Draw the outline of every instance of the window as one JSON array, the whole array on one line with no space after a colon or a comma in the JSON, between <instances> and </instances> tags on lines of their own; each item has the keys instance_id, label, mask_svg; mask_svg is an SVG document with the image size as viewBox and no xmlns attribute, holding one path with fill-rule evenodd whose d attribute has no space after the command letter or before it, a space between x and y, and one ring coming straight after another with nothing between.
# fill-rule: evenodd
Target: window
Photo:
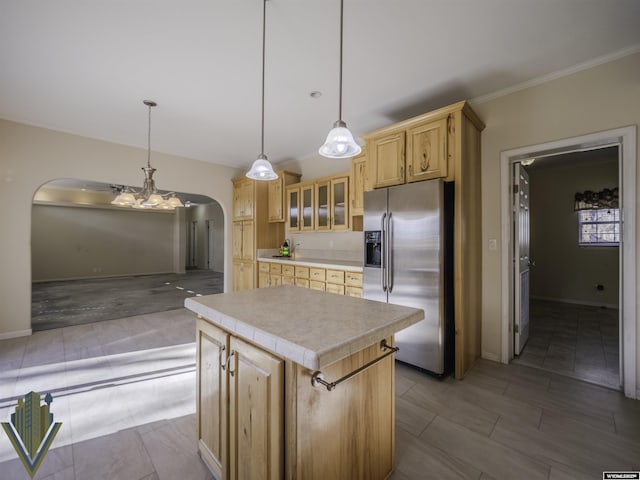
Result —
<instances>
[{"instance_id":1,"label":"window","mask_svg":"<svg viewBox=\"0 0 640 480\"><path fill-rule=\"evenodd\" d=\"M579 225L578 242L580 246L619 246L620 236L619 209L604 209L584 210L578 211L578 219Z\"/></svg>"}]
</instances>

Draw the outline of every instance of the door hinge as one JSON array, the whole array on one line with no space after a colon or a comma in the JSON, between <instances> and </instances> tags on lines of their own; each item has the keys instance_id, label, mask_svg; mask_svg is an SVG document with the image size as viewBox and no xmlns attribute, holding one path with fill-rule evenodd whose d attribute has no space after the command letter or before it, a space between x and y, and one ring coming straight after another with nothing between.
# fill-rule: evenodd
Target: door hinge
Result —
<instances>
[{"instance_id":1,"label":"door hinge","mask_svg":"<svg viewBox=\"0 0 640 480\"><path fill-rule=\"evenodd\" d=\"M519 185L513 185L513 193L515 194L519 193Z\"/></svg>"},{"instance_id":2,"label":"door hinge","mask_svg":"<svg viewBox=\"0 0 640 480\"><path fill-rule=\"evenodd\" d=\"M514 324L514 331L516 334L519 333L519 328L518 324Z\"/></svg>"}]
</instances>

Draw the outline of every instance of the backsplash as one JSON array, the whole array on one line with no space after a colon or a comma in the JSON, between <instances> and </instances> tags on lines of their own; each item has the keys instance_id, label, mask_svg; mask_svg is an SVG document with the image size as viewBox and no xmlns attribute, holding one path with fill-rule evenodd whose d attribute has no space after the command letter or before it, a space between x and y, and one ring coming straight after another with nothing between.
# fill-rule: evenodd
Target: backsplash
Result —
<instances>
[{"instance_id":1,"label":"backsplash","mask_svg":"<svg viewBox=\"0 0 640 480\"><path fill-rule=\"evenodd\" d=\"M296 260L309 259L353 261L362 261L363 255L363 232L307 232L303 233L294 234L289 237L292 254Z\"/></svg>"}]
</instances>

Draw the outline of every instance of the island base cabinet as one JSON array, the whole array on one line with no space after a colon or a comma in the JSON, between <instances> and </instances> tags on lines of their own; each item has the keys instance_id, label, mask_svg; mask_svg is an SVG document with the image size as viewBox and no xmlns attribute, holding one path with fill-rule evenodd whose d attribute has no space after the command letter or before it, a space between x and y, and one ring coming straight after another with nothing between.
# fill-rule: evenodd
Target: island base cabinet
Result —
<instances>
[{"instance_id":1,"label":"island base cabinet","mask_svg":"<svg viewBox=\"0 0 640 480\"><path fill-rule=\"evenodd\" d=\"M384 480L393 473L395 441L394 392L395 373L394 356L391 355L329 391L324 387L312 387L311 378L314 372L292 362L287 362L287 369L296 373L287 378L286 393L291 396L287 399L287 424L286 428L287 446L287 479L308 480ZM382 355L380 347L376 344L333 364L321 371L326 381L335 381ZM389 338L386 343L393 344L393 339Z\"/></svg>"},{"instance_id":2,"label":"island base cabinet","mask_svg":"<svg viewBox=\"0 0 640 480\"><path fill-rule=\"evenodd\" d=\"M227 376L223 369L224 356L229 349L229 334L198 318L197 323L197 414L197 428L198 450L202 458L219 480L225 478L223 474L227 461L228 438L226 434L227 430Z\"/></svg>"},{"instance_id":3,"label":"island base cabinet","mask_svg":"<svg viewBox=\"0 0 640 480\"><path fill-rule=\"evenodd\" d=\"M255 479L272 480L280 480L284 473L284 460L283 441L284 437L283 400L283 389L284 361L273 356L233 336L230 340L231 356L229 364L230 388L229 386L230 479L235 480Z\"/></svg>"}]
</instances>

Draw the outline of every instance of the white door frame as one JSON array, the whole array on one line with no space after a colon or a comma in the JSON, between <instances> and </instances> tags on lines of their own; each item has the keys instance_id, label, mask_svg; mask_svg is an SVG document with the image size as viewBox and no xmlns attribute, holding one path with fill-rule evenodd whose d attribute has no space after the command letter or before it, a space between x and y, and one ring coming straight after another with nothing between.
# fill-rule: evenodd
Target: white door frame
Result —
<instances>
[{"instance_id":1,"label":"white door frame","mask_svg":"<svg viewBox=\"0 0 640 480\"><path fill-rule=\"evenodd\" d=\"M511 205L512 182L511 169L512 164L523 159L557 155L570 152L585 151L608 146L619 146L621 152L619 170L619 187L621 192L620 213L622 232L622 245L620 254L620 305L622 318L620 336L621 377L624 393L627 397L636 398L640 397L636 387L637 354L636 349L636 212L636 125L582 136L509 150L502 152L500 160L501 178L501 223L502 227L501 250L502 295L501 318L502 347L501 362L507 364L513 357L513 341L512 322L514 281L513 274L512 216Z\"/></svg>"}]
</instances>

